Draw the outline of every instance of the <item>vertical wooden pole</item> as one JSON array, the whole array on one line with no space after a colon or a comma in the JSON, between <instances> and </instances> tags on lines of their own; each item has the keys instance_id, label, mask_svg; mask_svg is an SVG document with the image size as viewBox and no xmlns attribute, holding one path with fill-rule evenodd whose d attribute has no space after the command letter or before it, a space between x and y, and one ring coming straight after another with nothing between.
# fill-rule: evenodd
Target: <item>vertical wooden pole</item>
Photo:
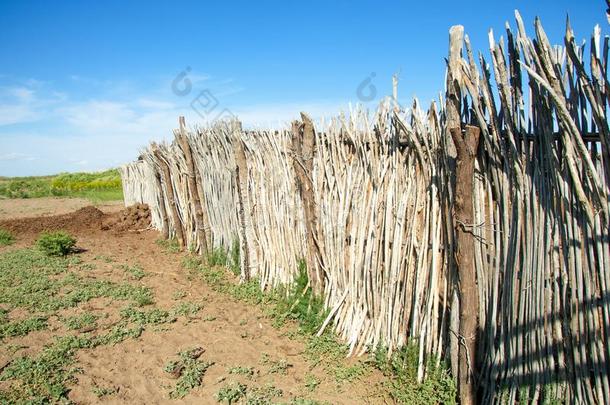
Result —
<instances>
[{"instance_id":1,"label":"vertical wooden pole","mask_svg":"<svg viewBox=\"0 0 610 405\"><path fill-rule=\"evenodd\" d=\"M467 126L464 137L460 128L452 128L450 132L457 149L455 198L454 203L454 226L456 237L456 246L455 259L458 271L458 275L460 306L459 314L460 318L459 337L460 341L459 352L459 374L458 378L461 404L475 404L477 380L476 354L478 330L479 303L475 264L475 249L473 228L474 216L473 212L474 168L481 129L473 126Z\"/></svg>"},{"instance_id":2,"label":"vertical wooden pole","mask_svg":"<svg viewBox=\"0 0 610 405\"><path fill-rule=\"evenodd\" d=\"M476 394L477 386L476 349L477 345L479 304L474 257L475 253L474 235L472 229L474 220L473 209L474 169L480 134L479 127L466 126L465 135L462 135L461 120L461 55L463 43L463 26L453 26L450 30L450 45L448 65L446 102L447 106L446 131L450 133L457 152L456 158L454 206L454 231L456 236L455 253L455 261L458 277L459 317L458 388L461 405L477 404Z\"/></svg>"},{"instance_id":3,"label":"vertical wooden pole","mask_svg":"<svg viewBox=\"0 0 610 405\"><path fill-rule=\"evenodd\" d=\"M323 294L325 281L323 270L323 263L320 246L321 236L318 229L313 181L313 163L315 148L315 129L311 120L306 114L301 113L302 122L296 121L292 122L292 140L293 164L296 175L297 188L303 205L306 231L306 242L307 246L306 261L309 280L313 291L318 294Z\"/></svg>"},{"instance_id":4,"label":"vertical wooden pole","mask_svg":"<svg viewBox=\"0 0 610 405\"><path fill-rule=\"evenodd\" d=\"M151 165L154 172L155 181L159 192L158 198L159 202L159 208L161 216L163 222L161 231L163 239L169 239L169 222L166 209L164 196L161 179L161 175L155 165Z\"/></svg>"},{"instance_id":5,"label":"vertical wooden pole","mask_svg":"<svg viewBox=\"0 0 610 405\"><path fill-rule=\"evenodd\" d=\"M182 225L176 205L175 194L173 189L173 185L171 180L171 176L168 164L155 144L152 145L154 155L157 160L163 174L165 189L168 199L170 210L175 227L176 237L181 248L185 246L184 231L183 233Z\"/></svg>"},{"instance_id":6,"label":"vertical wooden pole","mask_svg":"<svg viewBox=\"0 0 610 405\"><path fill-rule=\"evenodd\" d=\"M246 281L250 280L251 275L248 236L249 213L247 207L249 206L248 183L248 169L244 146L241 137L241 128L239 123L235 123L235 128L233 129L235 145L234 153L236 166L236 181L238 196L238 214L240 233L240 263L242 280Z\"/></svg>"},{"instance_id":7,"label":"vertical wooden pole","mask_svg":"<svg viewBox=\"0 0 610 405\"><path fill-rule=\"evenodd\" d=\"M205 222L200 195L196 178L196 169L190 145L186 133L185 119L182 115L179 119L179 131L176 135L176 139L181 147L185 157L187 170L188 186L190 190L195 212L196 228L197 235L200 243L201 253L207 253L209 250L208 240L206 236L206 230L210 227Z\"/></svg>"}]
</instances>

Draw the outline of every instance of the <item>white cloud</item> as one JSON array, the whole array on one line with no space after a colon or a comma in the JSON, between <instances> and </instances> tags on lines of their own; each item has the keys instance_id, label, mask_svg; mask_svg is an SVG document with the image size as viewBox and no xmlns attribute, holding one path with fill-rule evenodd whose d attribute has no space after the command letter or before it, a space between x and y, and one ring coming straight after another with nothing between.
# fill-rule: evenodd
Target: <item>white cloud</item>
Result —
<instances>
[{"instance_id":1,"label":"white cloud","mask_svg":"<svg viewBox=\"0 0 610 405\"><path fill-rule=\"evenodd\" d=\"M5 152L0 157L0 176L47 174L61 171L100 170L119 165L137 158L140 150L152 141L171 140L179 116L184 115L188 125L202 124L215 118L220 114L238 116L247 128L265 127L282 128L298 117L300 111L307 111L314 119L336 115L341 107L339 103L327 102L318 102L283 104L264 104L252 106L234 107L229 103L231 96L244 90L234 85L233 80L225 80L221 86L207 77L194 75L192 80L205 82L217 101L216 108L205 114L200 114L191 107L191 102L204 87L194 85L191 93L183 97L176 97L164 80L150 86L151 91L137 91L135 85L124 81L112 82L76 77L70 79L79 82L79 91L88 94L87 98L52 87L47 83L31 79L9 87L0 87L0 151ZM21 124L17 128L10 124Z\"/></svg>"}]
</instances>

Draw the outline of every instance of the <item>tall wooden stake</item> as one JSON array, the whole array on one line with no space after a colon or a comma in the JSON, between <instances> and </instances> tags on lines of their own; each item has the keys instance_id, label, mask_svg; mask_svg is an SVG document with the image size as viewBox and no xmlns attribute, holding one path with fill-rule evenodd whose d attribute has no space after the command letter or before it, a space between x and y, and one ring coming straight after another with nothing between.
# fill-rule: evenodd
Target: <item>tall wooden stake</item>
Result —
<instances>
[{"instance_id":1,"label":"tall wooden stake","mask_svg":"<svg viewBox=\"0 0 610 405\"><path fill-rule=\"evenodd\" d=\"M466 126L465 135L462 135L461 124L461 56L463 41L463 26L453 26L450 31L450 44L447 80L447 124L446 129L450 133L457 152L456 159L454 207L454 229L456 237L455 261L457 269L459 303L458 362L458 388L461 405L477 404L476 397L476 342L478 334L478 321L479 305L474 258L475 254L474 236L472 229L474 220L473 209L474 168L480 133L479 127Z\"/></svg>"},{"instance_id":2,"label":"tall wooden stake","mask_svg":"<svg viewBox=\"0 0 610 405\"><path fill-rule=\"evenodd\" d=\"M318 234L318 228L315 204L314 188L312 180L313 172L313 162L316 138L314 126L310 118L306 114L301 113L302 122L296 121L292 122L292 143L293 163L296 176L297 185L303 206L306 231L307 254L306 261L309 280L313 290L320 295L324 290L324 278L322 262L322 257L319 244L321 238Z\"/></svg>"},{"instance_id":3,"label":"tall wooden stake","mask_svg":"<svg viewBox=\"0 0 610 405\"><path fill-rule=\"evenodd\" d=\"M236 181L238 196L238 210L240 249L240 263L242 280L246 281L250 280L251 274L251 267L248 242L249 233L248 231L251 226L251 214L248 209L249 205L248 176L248 167L243 142L240 135L235 136L235 145L234 154L236 166ZM241 133L241 123L234 123L233 132L237 131Z\"/></svg>"},{"instance_id":4,"label":"tall wooden stake","mask_svg":"<svg viewBox=\"0 0 610 405\"><path fill-rule=\"evenodd\" d=\"M185 156L187 171L188 186L190 190L195 212L196 226L196 230L200 245L201 253L206 254L209 250L208 240L206 236L206 229L209 229L209 224L205 224L205 219L200 198L200 194L196 179L196 169L192 154L192 152L186 133L185 119L182 115L179 119L179 133L176 134L176 138Z\"/></svg>"},{"instance_id":5,"label":"tall wooden stake","mask_svg":"<svg viewBox=\"0 0 610 405\"><path fill-rule=\"evenodd\" d=\"M171 178L169 167L157 146L154 143L152 146L154 155L162 171L164 179L165 189L168 199L168 203L175 227L176 237L181 248L185 246L184 234L177 207L177 204Z\"/></svg>"}]
</instances>

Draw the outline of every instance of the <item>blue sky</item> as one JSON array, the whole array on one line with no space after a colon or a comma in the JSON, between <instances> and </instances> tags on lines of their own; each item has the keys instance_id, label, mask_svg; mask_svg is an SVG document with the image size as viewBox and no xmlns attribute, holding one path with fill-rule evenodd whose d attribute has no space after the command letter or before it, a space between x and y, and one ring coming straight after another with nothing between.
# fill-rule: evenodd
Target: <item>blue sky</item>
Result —
<instances>
[{"instance_id":1,"label":"blue sky","mask_svg":"<svg viewBox=\"0 0 610 405\"><path fill-rule=\"evenodd\" d=\"M499 38L508 20L514 28L513 10L518 9L531 33L534 16L540 16L551 42L561 42L567 13L579 39L588 38L595 23L607 34L604 1L460 1L377 2L369 1L301 2L279 1L245 2L67 1L12 1L0 0L0 176L37 175L68 171L102 170L132 160L149 140L169 139L179 115L185 115L190 125L222 115L235 114L248 126L281 126L305 109L315 117L331 116L359 101L357 87L370 76L377 92L370 104L391 92L391 75L400 72L399 99L408 104L414 95L427 105L443 89L444 67L449 26L462 23L474 47L489 56L487 32L491 27Z\"/></svg>"}]
</instances>

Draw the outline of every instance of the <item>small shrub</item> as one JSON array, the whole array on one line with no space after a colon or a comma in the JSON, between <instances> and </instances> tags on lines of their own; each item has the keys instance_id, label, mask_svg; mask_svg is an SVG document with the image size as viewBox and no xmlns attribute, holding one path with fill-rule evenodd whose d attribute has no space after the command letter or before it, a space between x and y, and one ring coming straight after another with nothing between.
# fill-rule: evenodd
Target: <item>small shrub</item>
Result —
<instances>
[{"instance_id":1,"label":"small shrub","mask_svg":"<svg viewBox=\"0 0 610 405\"><path fill-rule=\"evenodd\" d=\"M13 244L15 240L14 236L9 232L7 230L1 229L0 230L0 246L7 246Z\"/></svg>"},{"instance_id":2,"label":"small shrub","mask_svg":"<svg viewBox=\"0 0 610 405\"><path fill-rule=\"evenodd\" d=\"M45 232L40 235L36 243L39 249L48 256L65 256L72 251L76 243L76 239L67 233L62 231L55 232Z\"/></svg>"}]
</instances>

